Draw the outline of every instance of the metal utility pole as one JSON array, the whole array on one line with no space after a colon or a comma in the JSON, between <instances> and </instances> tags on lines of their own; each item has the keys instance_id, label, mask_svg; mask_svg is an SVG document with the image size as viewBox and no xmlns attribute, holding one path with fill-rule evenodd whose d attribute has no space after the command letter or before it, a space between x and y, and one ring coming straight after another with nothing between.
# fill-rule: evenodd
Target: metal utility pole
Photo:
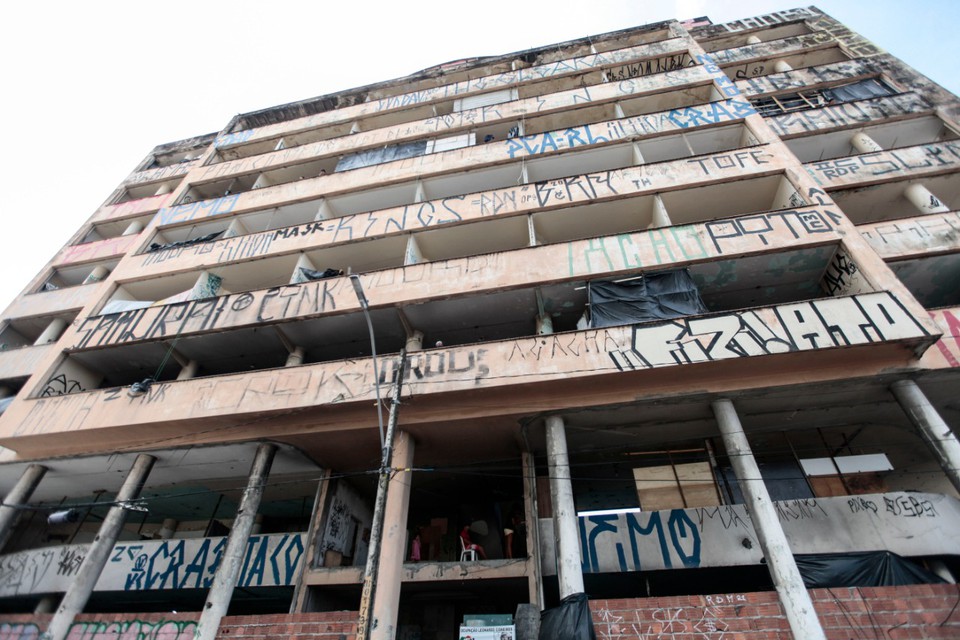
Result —
<instances>
[{"instance_id":1,"label":"metal utility pole","mask_svg":"<svg viewBox=\"0 0 960 640\"><path fill-rule=\"evenodd\" d=\"M372 630L376 625L376 621L371 619L376 591L376 577L378 572L384 521L384 515L392 462L394 436L406 363L406 348L400 351L400 362L397 369L396 382L393 393L379 472L378 485L371 528L371 533L360 604L357 640L370 640ZM380 384L378 379L374 384Z\"/></svg>"}]
</instances>

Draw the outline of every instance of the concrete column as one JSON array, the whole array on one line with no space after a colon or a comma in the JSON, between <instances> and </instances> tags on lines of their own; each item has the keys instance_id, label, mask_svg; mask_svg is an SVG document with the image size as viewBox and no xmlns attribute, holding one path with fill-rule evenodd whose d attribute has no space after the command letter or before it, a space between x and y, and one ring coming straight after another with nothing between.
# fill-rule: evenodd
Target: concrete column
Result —
<instances>
[{"instance_id":1,"label":"concrete column","mask_svg":"<svg viewBox=\"0 0 960 640\"><path fill-rule=\"evenodd\" d=\"M943 213L948 212L951 210L945 205L928 189L922 185L918 184L913 184L905 189L904 195L922 214Z\"/></svg>"},{"instance_id":2,"label":"concrete column","mask_svg":"<svg viewBox=\"0 0 960 640\"><path fill-rule=\"evenodd\" d=\"M92 284L101 281L109 274L109 270L104 265L99 265L93 269L89 275L85 278L82 284Z\"/></svg>"},{"instance_id":3,"label":"concrete column","mask_svg":"<svg viewBox=\"0 0 960 640\"><path fill-rule=\"evenodd\" d=\"M371 640L393 640L396 636L402 578L403 562L406 556L407 531L406 527L408 516L412 475L409 471L394 471L390 477L384 516L384 529L377 578L377 590L373 605L373 622L370 634ZM415 446L410 434L399 430L395 437L392 464L393 468L408 469L413 466Z\"/></svg>"},{"instance_id":4,"label":"concrete column","mask_svg":"<svg viewBox=\"0 0 960 640\"><path fill-rule=\"evenodd\" d=\"M558 416L551 416L546 419L546 433L551 496L553 504L553 515L556 541L559 589L561 599L573 594L583 592L584 588L580 552L579 529L573 494L564 424L563 419Z\"/></svg>"},{"instance_id":5,"label":"concrete column","mask_svg":"<svg viewBox=\"0 0 960 640\"><path fill-rule=\"evenodd\" d=\"M122 504L137 498L156 460L152 455L140 454L135 461L114 501L116 506L111 507L78 570L70 586L41 638L45 640L65 640L76 615L82 612L107 561L118 538L126 518L127 511Z\"/></svg>"},{"instance_id":6,"label":"concrete column","mask_svg":"<svg viewBox=\"0 0 960 640\"><path fill-rule=\"evenodd\" d=\"M171 518L164 519L160 528L157 533L157 537L164 540L171 539L175 534L179 524L178 520Z\"/></svg>"},{"instance_id":7,"label":"concrete column","mask_svg":"<svg viewBox=\"0 0 960 640\"><path fill-rule=\"evenodd\" d=\"M552 321L552 317L548 314L541 314L536 317L536 331L537 335L547 335L555 333Z\"/></svg>"},{"instance_id":8,"label":"concrete column","mask_svg":"<svg viewBox=\"0 0 960 640\"><path fill-rule=\"evenodd\" d=\"M883 149L878 143L865 133L861 131L858 131L853 134L850 139L851 144L859 153L871 153L883 151Z\"/></svg>"},{"instance_id":9,"label":"concrete column","mask_svg":"<svg viewBox=\"0 0 960 640\"><path fill-rule=\"evenodd\" d=\"M255 519L262 495L277 448L274 444L262 443L258 448L250 472L247 485L241 498L220 564L215 575L194 634L195 640L215 640L222 617L226 614L241 569L245 551Z\"/></svg>"},{"instance_id":10,"label":"concrete column","mask_svg":"<svg viewBox=\"0 0 960 640\"><path fill-rule=\"evenodd\" d=\"M36 615L49 614L54 613L57 605L57 597L52 595L47 595L40 598L35 607L32 614Z\"/></svg>"},{"instance_id":11,"label":"concrete column","mask_svg":"<svg viewBox=\"0 0 960 640\"><path fill-rule=\"evenodd\" d=\"M18 521L21 510L15 506L25 504L29 499L48 469L39 464L31 464L21 475L11 491L3 499L3 504L0 508L0 552L3 549L10 537Z\"/></svg>"},{"instance_id":12,"label":"concrete column","mask_svg":"<svg viewBox=\"0 0 960 640\"><path fill-rule=\"evenodd\" d=\"M59 339L67 325L67 321L62 318L54 318L42 333L37 339L34 344L36 346L52 343Z\"/></svg>"},{"instance_id":13,"label":"concrete column","mask_svg":"<svg viewBox=\"0 0 960 640\"><path fill-rule=\"evenodd\" d=\"M900 380L891 384L891 390L903 410L934 453L941 467L956 490L960 493L960 444L956 436L913 380Z\"/></svg>"},{"instance_id":14,"label":"concrete column","mask_svg":"<svg viewBox=\"0 0 960 640\"><path fill-rule=\"evenodd\" d=\"M747 505L757 536L793 636L797 640L827 640L796 564L772 502L733 404L728 398L713 401L712 406L725 447Z\"/></svg>"},{"instance_id":15,"label":"concrete column","mask_svg":"<svg viewBox=\"0 0 960 640\"><path fill-rule=\"evenodd\" d=\"M196 376L198 369L198 363L194 360L188 360L183 366L177 377L177 380L188 380L193 378Z\"/></svg>"},{"instance_id":16,"label":"concrete column","mask_svg":"<svg viewBox=\"0 0 960 640\"><path fill-rule=\"evenodd\" d=\"M775 72L780 73L785 73L793 70L793 68L790 64L783 60L777 60L774 65Z\"/></svg>"},{"instance_id":17,"label":"concrete column","mask_svg":"<svg viewBox=\"0 0 960 640\"><path fill-rule=\"evenodd\" d=\"M303 347L297 346L289 353L284 366L287 367L298 366L302 364L305 356L305 352Z\"/></svg>"},{"instance_id":18,"label":"concrete column","mask_svg":"<svg viewBox=\"0 0 960 640\"><path fill-rule=\"evenodd\" d=\"M144 224L138 220L134 220L129 224L122 234L124 236L132 235L140 233L144 229Z\"/></svg>"},{"instance_id":19,"label":"concrete column","mask_svg":"<svg viewBox=\"0 0 960 640\"><path fill-rule=\"evenodd\" d=\"M529 602L535 606L537 611L543 610L545 603L541 570L541 560L536 486L536 471L534 455L526 451L522 455L522 469L524 480L523 486L524 502L524 516L527 527L527 536L526 543L528 554L527 562L529 563L528 578Z\"/></svg>"},{"instance_id":20,"label":"concrete column","mask_svg":"<svg viewBox=\"0 0 960 640\"><path fill-rule=\"evenodd\" d=\"M405 347L408 352L413 352L422 351L423 347L423 340L424 336L423 331L415 330L408 334Z\"/></svg>"},{"instance_id":21,"label":"concrete column","mask_svg":"<svg viewBox=\"0 0 960 640\"><path fill-rule=\"evenodd\" d=\"M762 41L760 38L755 35L750 35L747 39L746 41L748 45L760 44Z\"/></svg>"},{"instance_id":22,"label":"concrete column","mask_svg":"<svg viewBox=\"0 0 960 640\"><path fill-rule=\"evenodd\" d=\"M655 195L654 198L652 208L652 218L648 229L672 226L672 222L668 214L662 199L659 195Z\"/></svg>"}]
</instances>

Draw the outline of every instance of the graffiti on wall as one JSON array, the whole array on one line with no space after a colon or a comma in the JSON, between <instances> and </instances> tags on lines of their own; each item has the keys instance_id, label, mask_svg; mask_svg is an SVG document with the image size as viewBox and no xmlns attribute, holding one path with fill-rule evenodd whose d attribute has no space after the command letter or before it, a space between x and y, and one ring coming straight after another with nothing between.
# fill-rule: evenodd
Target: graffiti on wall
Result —
<instances>
[{"instance_id":1,"label":"graffiti on wall","mask_svg":"<svg viewBox=\"0 0 960 640\"><path fill-rule=\"evenodd\" d=\"M114 547L95 587L99 591L133 591L208 588L211 584L226 545L226 538L201 538L117 543ZM88 549L88 545L70 545L21 552L0 556L0 597L65 591L74 577ZM304 550L302 534L253 535L248 539L237 584L241 587L288 586L295 582Z\"/></svg>"},{"instance_id":2,"label":"graffiti on wall","mask_svg":"<svg viewBox=\"0 0 960 640\"><path fill-rule=\"evenodd\" d=\"M103 622L99 621L73 622L65 639L70 640L191 640L194 636L198 622L190 620L169 620L161 619L154 621L140 620L135 618L130 620ZM12 623L2 622L0 626L0 640L39 640L43 631L33 622L20 623Z\"/></svg>"},{"instance_id":3,"label":"graffiti on wall","mask_svg":"<svg viewBox=\"0 0 960 640\"><path fill-rule=\"evenodd\" d=\"M912 218L880 222L869 225L858 226L858 230L867 241L882 257L887 258L915 252L926 252L934 250L946 250L954 248L960 243L960 213L956 212L929 214Z\"/></svg>"},{"instance_id":4,"label":"graffiti on wall","mask_svg":"<svg viewBox=\"0 0 960 640\"><path fill-rule=\"evenodd\" d=\"M582 570L586 573L626 572L754 564L760 563L763 557L749 512L744 504L586 515L578 518ZM905 555L935 554L954 547L960 539L960 502L953 498L938 494L892 492L831 498L801 498L774 502L776 513L794 553L820 553L827 549L850 551L885 549ZM544 542L541 562L546 576L556 572L552 519L540 519L541 538ZM922 548L917 547L917 538L925 538Z\"/></svg>"},{"instance_id":5,"label":"graffiti on wall","mask_svg":"<svg viewBox=\"0 0 960 640\"><path fill-rule=\"evenodd\" d=\"M944 309L931 311L930 315L941 329L944 334L936 344L939 351L949 367L960 367L960 308Z\"/></svg>"},{"instance_id":6,"label":"graffiti on wall","mask_svg":"<svg viewBox=\"0 0 960 640\"><path fill-rule=\"evenodd\" d=\"M804 165L810 175L821 185L836 186L871 180L892 174L900 174L916 172L928 172L955 167L960 161L960 142L952 141L918 146L894 151L883 151L825 161L810 162Z\"/></svg>"},{"instance_id":7,"label":"graffiti on wall","mask_svg":"<svg viewBox=\"0 0 960 640\"><path fill-rule=\"evenodd\" d=\"M631 370L763 355L855 345L929 335L922 326L895 297L885 292L833 299L810 301L707 317L684 319L650 325L634 325L630 349L610 352L610 357L620 370Z\"/></svg>"}]
</instances>

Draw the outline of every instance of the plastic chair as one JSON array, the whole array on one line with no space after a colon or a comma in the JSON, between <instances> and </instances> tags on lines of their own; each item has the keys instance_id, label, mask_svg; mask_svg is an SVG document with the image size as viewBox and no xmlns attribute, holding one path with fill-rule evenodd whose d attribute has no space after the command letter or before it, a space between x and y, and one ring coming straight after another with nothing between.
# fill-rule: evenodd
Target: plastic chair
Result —
<instances>
[{"instance_id":1,"label":"plastic chair","mask_svg":"<svg viewBox=\"0 0 960 640\"><path fill-rule=\"evenodd\" d=\"M468 561L477 561L477 551L471 548L467 548L463 538L458 535L458 539L460 543L461 552L460 559L461 562Z\"/></svg>"}]
</instances>

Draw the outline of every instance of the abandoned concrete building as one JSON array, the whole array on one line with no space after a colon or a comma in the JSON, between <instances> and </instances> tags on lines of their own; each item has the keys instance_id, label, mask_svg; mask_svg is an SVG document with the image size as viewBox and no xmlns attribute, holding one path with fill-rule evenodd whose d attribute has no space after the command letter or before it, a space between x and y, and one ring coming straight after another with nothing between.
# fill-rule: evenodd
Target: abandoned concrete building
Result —
<instances>
[{"instance_id":1,"label":"abandoned concrete building","mask_svg":"<svg viewBox=\"0 0 960 640\"><path fill-rule=\"evenodd\" d=\"M812 6L716 25L706 18L656 23L501 56L459 60L394 80L236 116L219 132L155 147L2 314L0 458L0 617L4 638L237 637L448 639L469 622L519 626L520 613L554 609L574 594L587 593L598 638L696 638L957 637L960 539L960 403L960 107L956 97Z\"/></svg>"}]
</instances>

